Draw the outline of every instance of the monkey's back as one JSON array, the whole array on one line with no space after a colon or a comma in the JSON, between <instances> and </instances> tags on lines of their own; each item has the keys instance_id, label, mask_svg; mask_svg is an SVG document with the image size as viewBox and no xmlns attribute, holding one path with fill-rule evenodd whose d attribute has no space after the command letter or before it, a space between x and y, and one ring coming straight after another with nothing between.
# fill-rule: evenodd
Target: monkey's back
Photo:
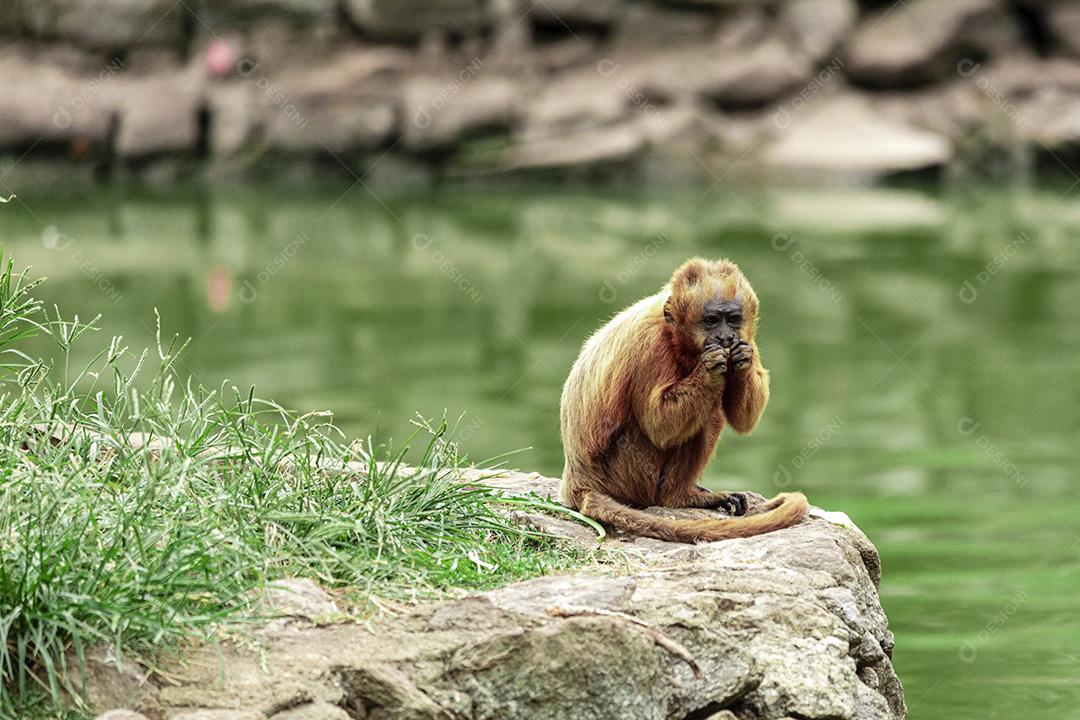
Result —
<instances>
[{"instance_id":1,"label":"monkey's back","mask_svg":"<svg viewBox=\"0 0 1080 720\"><path fill-rule=\"evenodd\" d=\"M607 449L613 435L622 428L632 413L632 386L640 363L652 361L656 355L659 325L662 321L665 292L643 299L618 313L586 341L565 382L562 394L560 411L561 431L566 463L564 474L595 459Z\"/></svg>"}]
</instances>

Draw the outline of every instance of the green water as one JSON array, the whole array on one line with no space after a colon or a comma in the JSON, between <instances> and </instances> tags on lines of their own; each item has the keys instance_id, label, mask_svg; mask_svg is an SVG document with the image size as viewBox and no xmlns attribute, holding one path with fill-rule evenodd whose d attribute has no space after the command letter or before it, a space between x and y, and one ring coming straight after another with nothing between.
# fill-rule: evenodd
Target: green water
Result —
<instances>
[{"instance_id":1,"label":"green water","mask_svg":"<svg viewBox=\"0 0 1080 720\"><path fill-rule=\"evenodd\" d=\"M189 191L180 198L111 192L61 197L25 195L0 210L0 236L19 261L50 277L44 297L85 318L101 312L104 334L121 334L136 347L151 343L156 306L165 330L194 338L183 368L209 386L226 379L300 410L330 409L348 433L403 437L413 413L464 415L457 437L473 458L523 448L512 464L554 475L562 468L557 424L560 385L584 338L616 310L659 287L688 255L729 256L741 264L761 299L760 351L772 374L772 402L753 436L725 435L706 476L711 487L754 489L765 494L797 487L822 507L847 511L879 547L885 568L881 596L897 637L895 659L913 718L1064 718L1080 714L1080 486L1077 482L1080 417L1080 206L1063 189L940 196L913 191L745 192L735 196L720 186L659 197L641 192L471 190L421 197L376 198L358 184L294 196L277 191Z\"/></svg>"}]
</instances>

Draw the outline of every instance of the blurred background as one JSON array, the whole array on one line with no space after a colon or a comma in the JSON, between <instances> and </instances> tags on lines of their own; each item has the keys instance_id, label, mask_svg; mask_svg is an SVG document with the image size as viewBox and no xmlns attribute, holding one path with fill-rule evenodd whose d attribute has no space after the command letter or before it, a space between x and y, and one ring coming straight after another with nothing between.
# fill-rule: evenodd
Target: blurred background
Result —
<instances>
[{"instance_id":1,"label":"blurred background","mask_svg":"<svg viewBox=\"0 0 1080 720\"><path fill-rule=\"evenodd\" d=\"M458 418L459 445L477 460L519 449L508 464L554 476L561 472L557 403L561 384L584 339L617 310L658 289L689 255L733 257L752 281L762 302L760 350L772 374L772 402L753 436L725 435L705 478L713 488L805 491L816 505L847 512L873 538L883 557L882 600L897 637L895 659L913 718L1071 717L1080 699L1080 628L1075 599L1080 586L1080 323L1080 3L1048 0L702 0L679 2L620 0L0 0L0 194L18 196L0 209L0 238L19 263L48 278L43 299L85 319L101 314L100 346L119 333L135 348L153 343L156 307L165 333L193 339L181 370L206 386L231 383L300 411L329 409L349 435L403 440L414 414Z\"/></svg>"}]
</instances>

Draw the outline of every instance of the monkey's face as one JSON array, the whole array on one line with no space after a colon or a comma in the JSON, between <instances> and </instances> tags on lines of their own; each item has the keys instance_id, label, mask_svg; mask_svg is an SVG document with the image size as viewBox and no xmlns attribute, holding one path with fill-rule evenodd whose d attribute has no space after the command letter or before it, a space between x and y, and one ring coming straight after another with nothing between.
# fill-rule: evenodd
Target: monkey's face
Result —
<instances>
[{"instance_id":1,"label":"monkey's face","mask_svg":"<svg viewBox=\"0 0 1080 720\"><path fill-rule=\"evenodd\" d=\"M715 299L705 302L700 322L700 334L702 338L702 348L706 349L717 346L727 349L731 348L737 340L743 338L742 333L745 321L742 302L737 298L731 299Z\"/></svg>"},{"instance_id":2,"label":"monkey's face","mask_svg":"<svg viewBox=\"0 0 1080 720\"><path fill-rule=\"evenodd\" d=\"M670 296L664 307L664 314L674 343L687 358L696 358L705 349L714 347L731 348L740 340L752 341L756 324L757 299L750 284L735 265L728 260L712 261L695 258L686 263L674 273L670 285Z\"/></svg>"}]
</instances>

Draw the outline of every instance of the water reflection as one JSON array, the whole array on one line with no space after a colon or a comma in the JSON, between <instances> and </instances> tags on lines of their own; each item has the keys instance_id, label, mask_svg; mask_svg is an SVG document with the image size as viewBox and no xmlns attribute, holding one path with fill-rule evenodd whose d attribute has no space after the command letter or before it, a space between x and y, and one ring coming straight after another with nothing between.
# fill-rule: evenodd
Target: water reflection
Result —
<instances>
[{"instance_id":1,"label":"water reflection","mask_svg":"<svg viewBox=\"0 0 1080 720\"><path fill-rule=\"evenodd\" d=\"M101 312L106 333L123 334L135 346L152 341L153 307L160 308L165 329L194 339L183 368L214 387L224 378L300 410L329 408L349 433L402 437L412 414L465 416L460 440L475 458L527 447L514 464L552 474L561 471L557 405L561 383L584 338L619 308L654 290L689 255L730 256L739 262L762 299L760 349L773 378L772 402L752 437L726 436L707 474L710 485L774 491L801 488L817 503L847 510L877 541L886 564L883 597L898 636L897 664L915 717L958 717L993 704L983 717L1057 717L1075 705L1080 621L1076 620L1078 473L1080 301L1080 209L1053 190L939 197L914 191L756 192L732 197L719 188L708 194L454 192L382 202L357 189L330 188L297 197L255 191L194 192L183 198L103 194L77 198L24 197L29 212L5 205L0 230L19 261L50 277L45 298L85 317Z\"/></svg>"}]
</instances>

